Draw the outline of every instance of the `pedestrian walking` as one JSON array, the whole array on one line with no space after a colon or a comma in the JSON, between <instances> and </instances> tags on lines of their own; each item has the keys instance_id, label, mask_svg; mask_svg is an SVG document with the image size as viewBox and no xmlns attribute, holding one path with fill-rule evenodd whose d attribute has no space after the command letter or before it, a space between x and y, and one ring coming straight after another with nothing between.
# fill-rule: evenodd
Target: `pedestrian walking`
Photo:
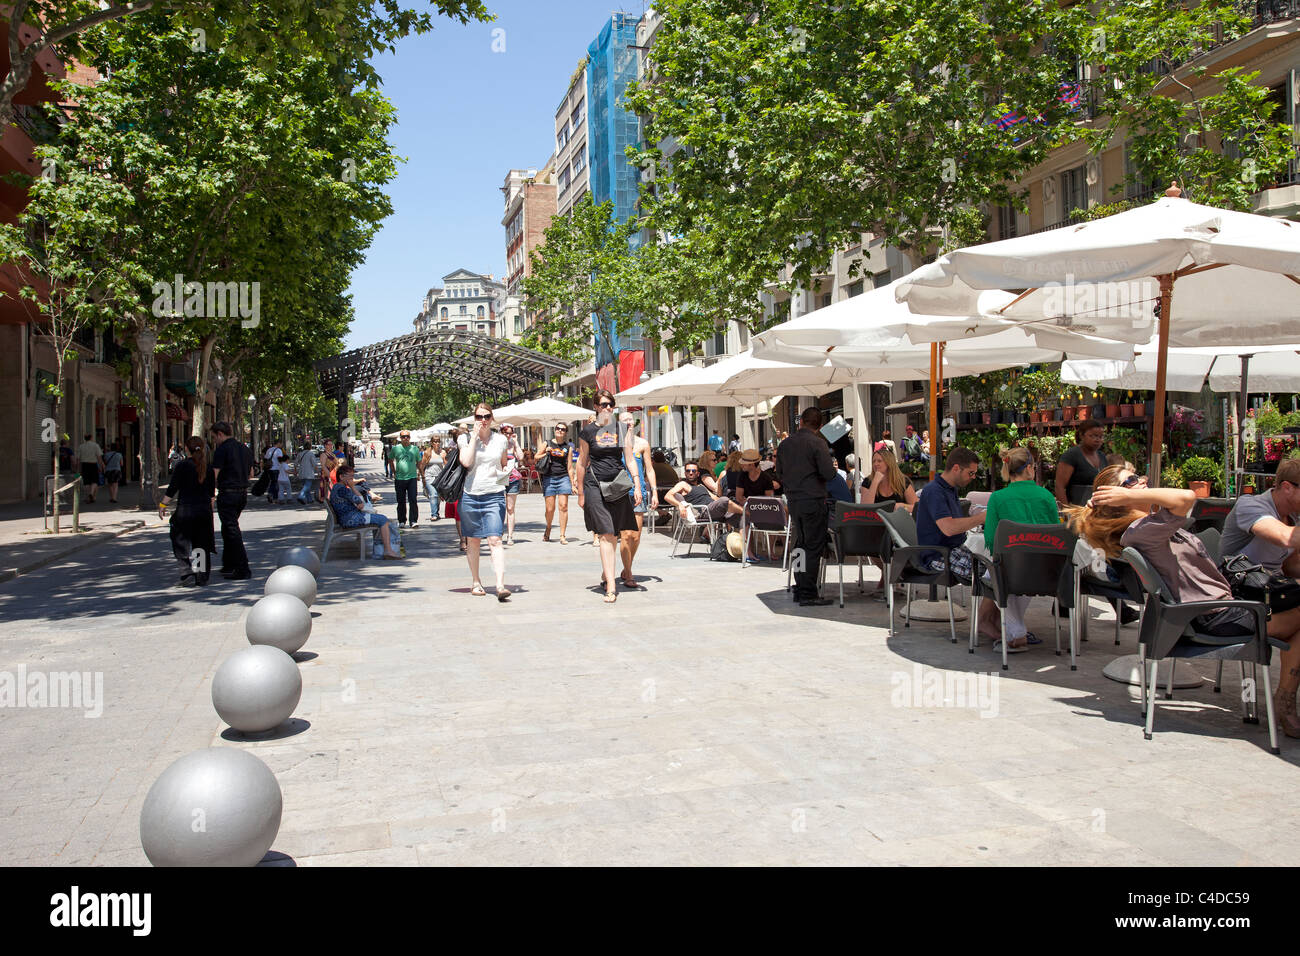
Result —
<instances>
[{"instance_id":1,"label":"pedestrian walking","mask_svg":"<svg viewBox=\"0 0 1300 956\"><path fill-rule=\"evenodd\" d=\"M517 498L521 488L522 475L519 468L521 454L513 426L506 424L501 426L501 433L507 440L507 456L506 467L508 471L508 480L505 491L506 511L505 546L513 546L516 515L515 510Z\"/></svg>"},{"instance_id":2,"label":"pedestrian walking","mask_svg":"<svg viewBox=\"0 0 1300 956\"><path fill-rule=\"evenodd\" d=\"M220 518L223 544L221 573L231 580L249 579L251 575L248 558L239 524L239 518L247 503L247 491L252 470L252 455L248 447L232 439L233 430L230 423L222 421L211 427L215 446L212 461L216 490L217 513Z\"/></svg>"},{"instance_id":3,"label":"pedestrian walking","mask_svg":"<svg viewBox=\"0 0 1300 956\"><path fill-rule=\"evenodd\" d=\"M115 442L111 446L109 451L104 455L105 467L105 478L110 498L110 503L117 503L118 489L123 476L124 462L120 442Z\"/></svg>"},{"instance_id":4,"label":"pedestrian walking","mask_svg":"<svg viewBox=\"0 0 1300 956\"><path fill-rule=\"evenodd\" d=\"M87 492L87 503L93 504L96 498L101 470L104 466L104 461L102 449L93 439L90 433L84 435L84 441L79 447L77 452L83 484Z\"/></svg>"},{"instance_id":5,"label":"pedestrian walking","mask_svg":"<svg viewBox=\"0 0 1300 956\"><path fill-rule=\"evenodd\" d=\"M176 500L176 507L170 519L170 537L175 557L180 567L179 586L200 586L208 583L211 563L215 548L212 501L217 492L213 469L209 467L204 441L197 436L191 436L186 443L188 458L178 463L172 471L169 485L159 507L160 516L166 518L167 506Z\"/></svg>"},{"instance_id":6,"label":"pedestrian walking","mask_svg":"<svg viewBox=\"0 0 1300 956\"><path fill-rule=\"evenodd\" d=\"M441 474L444 467L444 455L439 437L432 437L421 460L420 476L431 511L430 523L439 521L439 498L435 483Z\"/></svg>"},{"instance_id":7,"label":"pedestrian walking","mask_svg":"<svg viewBox=\"0 0 1300 956\"><path fill-rule=\"evenodd\" d=\"M636 527L634 531L621 532L619 546L622 563L621 581L627 589L645 591L645 586L636 581L632 568L643 531L645 514L659 506L656 484L647 477L653 475L653 468L648 464L651 451L648 441L636 432L639 424L630 413L624 412L619 422L627 428L626 442L630 447L630 457L639 475L638 487L641 493L637 496L635 488L628 493L634 504Z\"/></svg>"},{"instance_id":8,"label":"pedestrian walking","mask_svg":"<svg viewBox=\"0 0 1300 956\"><path fill-rule=\"evenodd\" d=\"M474 425L472 431L458 438L459 459L467 471L458 510L460 524L466 539L468 562L472 577L471 595L480 596L487 594L480 581L479 569L482 539L487 541L496 578L496 597L503 603L509 600L510 594L504 583L505 562L502 538L506 506L505 491L509 474L507 467L508 441L504 435L492 432L493 408L481 402L474 410Z\"/></svg>"},{"instance_id":9,"label":"pedestrian walking","mask_svg":"<svg viewBox=\"0 0 1300 956\"><path fill-rule=\"evenodd\" d=\"M454 520L457 536L459 540L459 549L463 554L467 550L459 515L459 499L453 500L447 499L444 506L446 517ZM452 429L449 433L443 457L445 467L449 465L453 455L459 457L459 439L462 434L459 429Z\"/></svg>"},{"instance_id":10,"label":"pedestrian walking","mask_svg":"<svg viewBox=\"0 0 1300 956\"><path fill-rule=\"evenodd\" d=\"M605 589L605 603L612 604L617 600L616 559L619 536L624 532L637 530L635 505L642 502L644 491L640 476L631 460L631 441L620 443L617 425L613 421L615 402L611 392L601 389L596 392L596 420L584 427L579 437L580 450L577 471L579 504L583 509L586 529L597 536L602 568L602 585Z\"/></svg>"},{"instance_id":11,"label":"pedestrian walking","mask_svg":"<svg viewBox=\"0 0 1300 956\"><path fill-rule=\"evenodd\" d=\"M390 460L393 467L394 483L397 507L398 528L414 528L418 523L418 499L417 492L419 477L420 449L412 443L409 430L403 429L399 435L400 443L391 447Z\"/></svg>"},{"instance_id":12,"label":"pedestrian walking","mask_svg":"<svg viewBox=\"0 0 1300 956\"><path fill-rule=\"evenodd\" d=\"M280 467L283 461L283 453L278 439L272 441L263 456L264 466L270 473L266 491L266 495L268 503L280 504L280 486L279 475Z\"/></svg>"},{"instance_id":13,"label":"pedestrian walking","mask_svg":"<svg viewBox=\"0 0 1300 956\"><path fill-rule=\"evenodd\" d=\"M301 482L301 488L296 500L300 504L306 505L310 501L316 501L318 463L315 453L310 446L306 446L298 454L295 459L295 467L297 476Z\"/></svg>"},{"instance_id":14,"label":"pedestrian walking","mask_svg":"<svg viewBox=\"0 0 1300 956\"><path fill-rule=\"evenodd\" d=\"M800 427L794 435L784 439L777 448L777 460L773 473L786 494L792 535L792 558L802 557L802 569L795 571L794 599L802 606L823 606L831 603L831 599L818 597L820 563L827 544L829 512L827 501L827 484L836 474L829 445L821 434L822 414L819 408L809 407L800 415Z\"/></svg>"},{"instance_id":15,"label":"pedestrian walking","mask_svg":"<svg viewBox=\"0 0 1300 956\"><path fill-rule=\"evenodd\" d=\"M559 522L559 544L568 544L566 535L569 497L573 492L572 482L574 445L568 439L568 425L561 423L554 426L553 437L547 440L536 465L541 482L545 505L545 531L543 540L549 542L552 524L558 508Z\"/></svg>"}]
</instances>

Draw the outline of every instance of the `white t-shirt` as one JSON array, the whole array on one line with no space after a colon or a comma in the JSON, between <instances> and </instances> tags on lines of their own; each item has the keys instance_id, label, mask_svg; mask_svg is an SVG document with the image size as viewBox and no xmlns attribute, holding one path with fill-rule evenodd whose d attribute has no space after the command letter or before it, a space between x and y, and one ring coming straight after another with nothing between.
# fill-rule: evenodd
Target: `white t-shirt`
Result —
<instances>
[{"instance_id":1,"label":"white t-shirt","mask_svg":"<svg viewBox=\"0 0 1300 956\"><path fill-rule=\"evenodd\" d=\"M486 445L474 437L476 448L474 463L468 471L464 484L463 493L477 496L503 492L507 485L510 467L502 468L500 463L502 454L507 450L507 439L499 433L493 433ZM458 439L458 448L468 448L471 435L461 435Z\"/></svg>"},{"instance_id":2,"label":"white t-shirt","mask_svg":"<svg viewBox=\"0 0 1300 956\"><path fill-rule=\"evenodd\" d=\"M272 447L265 456L271 470L278 471L282 469L283 465L283 452L277 447Z\"/></svg>"},{"instance_id":3,"label":"white t-shirt","mask_svg":"<svg viewBox=\"0 0 1300 956\"><path fill-rule=\"evenodd\" d=\"M85 441L78 447L78 456L81 463L97 463L98 459L102 456L102 451L99 445L93 441Z\"/></svg>"}]
</instances>

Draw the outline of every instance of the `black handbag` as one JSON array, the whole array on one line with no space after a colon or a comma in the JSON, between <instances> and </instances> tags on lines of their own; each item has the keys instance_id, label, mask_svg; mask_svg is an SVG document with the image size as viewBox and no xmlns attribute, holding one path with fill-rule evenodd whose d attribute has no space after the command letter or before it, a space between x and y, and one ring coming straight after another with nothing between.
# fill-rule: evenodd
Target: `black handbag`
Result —
<instances>
[{"instance_id":1,"label":"black handbag","mask_svg":"<svg viewBox=\"0 0 1300 956\"><path fill-rule=\"evenodd\" d=\"M454 502L460 500L468 470L462 465L458 452L450 457L450 461L444 466L442 471L432 484L440 500Z\"/></svg>"},{"instance_id":2,"label":"black handbag","mask_svg":"<svg viewBox=\"0 0 1300 956\"><path fill-rule=\"evenodd\" d=\"M269 469L265 469L261 473L250 491L250 496L257 497L266 493L270 483L273 472Z\"/></svg>"},{"instance_id":3,"label":"black handbag","mask_svg":"<svg viewBox=\"0 0 1300 956\"><path fill-rule=\"evenodd\" d=\"M1258 601L1267 605L1272 612L1283 612L1300 606L1300 583L1279 572L1270 572L1244 555L1239 554L1222 559L1219 569L1228 582L1235 599Z\"/></svg>"}]
</instances>

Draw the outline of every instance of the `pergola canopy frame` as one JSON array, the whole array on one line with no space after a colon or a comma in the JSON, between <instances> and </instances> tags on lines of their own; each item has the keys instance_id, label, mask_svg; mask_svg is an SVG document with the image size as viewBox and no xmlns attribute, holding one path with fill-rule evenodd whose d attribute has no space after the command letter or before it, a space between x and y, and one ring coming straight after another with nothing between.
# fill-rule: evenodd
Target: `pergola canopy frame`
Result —
<instances>
[{"instance_id":1,"label":"pergola canopy frame","mask_svg":"<svg viewBox=\"0 0 1300 956\"><path fill-rule=\"evenodd\" d=\"M450 330L430 330L411 333L313 363L323 395L336 399L344 409L347 397L357 391L376 387L393 378L435 379L482 394L498 402L513 401L537 389L538 383L571 369L571 362L474 332Z\"/></svg>"}]
</instances>

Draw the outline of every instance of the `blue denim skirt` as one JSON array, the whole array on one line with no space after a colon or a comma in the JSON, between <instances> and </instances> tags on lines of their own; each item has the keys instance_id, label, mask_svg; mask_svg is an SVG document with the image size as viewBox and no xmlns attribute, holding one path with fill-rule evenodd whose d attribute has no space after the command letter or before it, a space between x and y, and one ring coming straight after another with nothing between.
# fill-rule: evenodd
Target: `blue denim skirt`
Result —
<instances>
[{"instance_id":1,"label":"blue denim skirt","mask_svg":"<svg viewBox=\"0 0 1300 956\"><path fill-rule=\"evenodd\" d=\"M500 537L503 533L506 510L505 493L501 491L484 495L463 494L459 503L458 510L462 534L468 538L479 538Z\"/></svg>"},{"instance_id":2,"label":"blue denim skirt","mask_svg":"<svg viewBox=\"0 0 1300 956\"><path fill-rule=\"evenodd\" d=\"M569 476L567 472L557 475L547 475L542 477L541 481L544 497L574 494Z\"/></svg>"}]
</instances>

